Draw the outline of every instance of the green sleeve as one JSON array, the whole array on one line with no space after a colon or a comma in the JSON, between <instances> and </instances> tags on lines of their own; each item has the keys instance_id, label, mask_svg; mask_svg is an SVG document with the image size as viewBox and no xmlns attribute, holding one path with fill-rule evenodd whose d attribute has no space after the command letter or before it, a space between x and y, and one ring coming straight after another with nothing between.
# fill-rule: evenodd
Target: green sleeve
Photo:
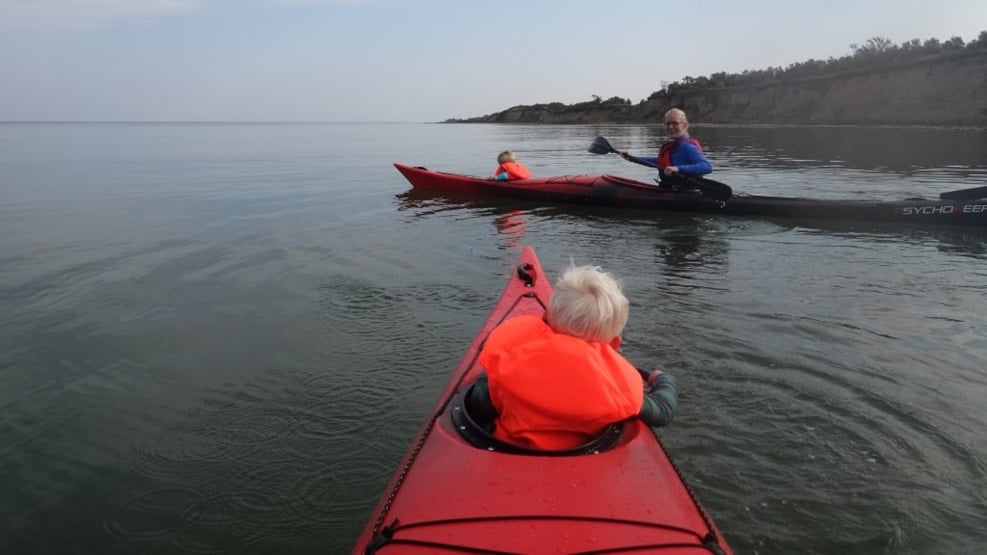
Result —
<instances>
[{"instance_id":1,"label":"green sleeve","mask_svg":"<svg viewBox=\"0 0 987 555\"><path fill-rule=\"evenodd\" d=\"M677 402L676 379L669 374L663 373L657 377L654 383L645 394L639 418L653 428L668 425L674 418Z\"/></svg>"}]
</instances>

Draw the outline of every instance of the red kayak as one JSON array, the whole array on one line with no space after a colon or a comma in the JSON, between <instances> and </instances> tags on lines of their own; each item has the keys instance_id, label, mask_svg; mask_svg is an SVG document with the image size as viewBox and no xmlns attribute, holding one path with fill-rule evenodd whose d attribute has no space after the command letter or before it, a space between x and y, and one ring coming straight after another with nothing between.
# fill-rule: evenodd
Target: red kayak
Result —
<instances>
[{"instance_id":1,"label":"red kayak","mask_svg":"<svg viewBox=\"0 0 987 555\"><path fill-rule=\"evenodd\" d=\"M987 187L979 187L943 193L935 200L917 198L901 200L837 200L733 194L718 196L719 189L690 189L676 190L660 188L654 184L611 175L569 175L533 178L515 181L493 181L483 177L442 172L395 163L396 169L417 189L448 193L506 197L553 204L573 204L745 216L780 217L804 220L823 220L862 223L884 222L911 225L987 226ZM719 187L729 189L726 185L704 179L705 184L715 183Z\"/></svg>"},{"instance_id":2,"label":"red kayak","mask_svg":"<svg viewBox=\"0 0 987 555\"><path fill-rule=\"evenodd\" d=\"M526 247L500 299L467 350L438 401L397 469L354 547L353 554L498 553L617 553L732 554L713 522L692 493L651 428L636 419L618 423L584 446L566 451L534 451L501 442L483 430L464 402L465 394L483 369L476 359L487 336L500 322L524 314L543 315L552 287L531 247Z\"/></svg>"}]
</instances>

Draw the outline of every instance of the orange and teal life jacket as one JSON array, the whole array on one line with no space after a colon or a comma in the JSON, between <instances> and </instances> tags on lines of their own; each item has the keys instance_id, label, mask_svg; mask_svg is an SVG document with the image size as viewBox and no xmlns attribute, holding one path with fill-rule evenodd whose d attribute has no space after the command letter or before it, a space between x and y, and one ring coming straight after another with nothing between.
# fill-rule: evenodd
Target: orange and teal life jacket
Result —
<instances>
[{"instance_id":1,"label":"orange and teal life jacket","mask_svg":"<svg viewBox=\"0 0 987 555\"><path fill-rule=\"evenodd\" d=\"M519 163L515 162L505 162L497 167L493 174L495 177L505 173L507 174L507 180L519 180L531 178L531 173L526 167Z\"/></svg>"}]
</instances>

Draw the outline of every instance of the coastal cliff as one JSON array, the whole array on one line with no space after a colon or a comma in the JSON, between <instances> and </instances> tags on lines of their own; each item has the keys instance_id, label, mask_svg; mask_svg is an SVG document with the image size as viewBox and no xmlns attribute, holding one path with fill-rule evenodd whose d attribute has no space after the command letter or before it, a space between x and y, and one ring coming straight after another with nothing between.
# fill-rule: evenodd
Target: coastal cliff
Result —
<instances>
[{"instance_id":1,"label":"coastal cliff","mask_svg":"<svg viewBox=\"0 0 987 555\"><path fill-rule=\"evenodd\" d=\"M901 63L877 65L821 75L814 75L735 85L718 85L715 79L702 77L701 86L696 86L696 80L667 87L635 105L621 98L601 99L570 105L557 103L516 106L498 113L450 122L573 124L578 123L652 123L660 119L665 110L674 106L684 108L692 122L719 123L865 125L942 125L987 127L987 49L971 50L948 56L926 56Z\"/></svg>"}]
</instances>

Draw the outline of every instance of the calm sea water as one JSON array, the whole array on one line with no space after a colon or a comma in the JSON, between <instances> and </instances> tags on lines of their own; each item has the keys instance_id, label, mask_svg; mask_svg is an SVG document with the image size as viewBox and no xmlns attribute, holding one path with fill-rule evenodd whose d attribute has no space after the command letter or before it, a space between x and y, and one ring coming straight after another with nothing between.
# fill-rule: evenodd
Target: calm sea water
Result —
<instances>
[{"instance_id":1,"label":"calm sea water","mask_svg":"<svg viewBox=\"0 0 987 555\"><path fill-rule=\"evenodd\" d=\"M393 161L481 175L493 170L496 152L510 147L537 175L606 172L649 180L648 169L585 151L597 133L634 152L651 152L661 137L649 126L523 126L396 124L0 124L0 516L0 553L346 553L456 362L495 300L522 245L532 245L552 274L570 262L599 264L623 278L632 309L623 352L638 365L660 367L677 375L681 388L680 415L660 435L690 483L737 553L981 553L987 537L987 230L881 227L568 207L411 193ZM840 198L895 199L987 184L987 131L954 129L695 127L718 170L714 177L741 192Z\"/></svg>"}]
</instances>

